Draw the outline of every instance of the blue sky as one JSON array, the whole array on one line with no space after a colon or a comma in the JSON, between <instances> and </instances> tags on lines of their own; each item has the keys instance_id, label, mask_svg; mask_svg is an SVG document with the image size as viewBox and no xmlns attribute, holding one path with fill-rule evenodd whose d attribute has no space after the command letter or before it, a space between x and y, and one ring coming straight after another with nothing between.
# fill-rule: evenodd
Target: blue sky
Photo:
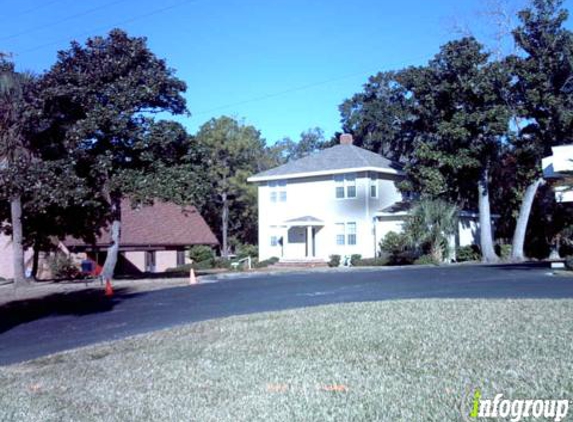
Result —
<instances>
[{"instance_id":1,"label":"blue sky","mask_svg":"<svg viewBox=\"0 0 573 422\"><path fill-rule=\"evenodd\" d=\"M48 68L55 61L57 51L66 48L71 40L84 41L88 36L104 34L113 27L123 28L133 35L148 37L150 48L167 62L188 85L187 100L192 116L182 120L192 133L212 116L228 115L242 119L260 129L269 144L287 135L296 140L301 132L312 127L321 127L328 137L340 128L338 105L360 89L368 76L378 71L422 64L438 51L440 45L457 35L452 30L454 22L459 27L470 27L484 42L491 42L491 20L480 14L484 6L484 0L412 0L390 1L358 0L101 0L1 0L0 31L0 51L12 52L19 68L39 72ZM514 5L523 4L524 0L507 0Z\"/></svg>"}]
</instances>

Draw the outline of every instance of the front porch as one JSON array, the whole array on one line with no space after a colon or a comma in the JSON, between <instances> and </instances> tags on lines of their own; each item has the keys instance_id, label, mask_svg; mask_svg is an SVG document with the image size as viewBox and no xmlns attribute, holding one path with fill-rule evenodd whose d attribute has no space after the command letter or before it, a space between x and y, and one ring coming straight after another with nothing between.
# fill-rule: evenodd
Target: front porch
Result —
<instances>
[{"instance_id":1,"label":"front porch","mask_svg":"<svg viewBox=\"0 0 573 422\"><path fill-rule=\"evenodd\" d=\"M324 263L324 260L317 258L317 244L316 239L318 234L324 226L324 222L317 218L310 216L306 216L298 218L292 219L285 221L286 232L283 238L283 253L279 262L286 264L317 264Z\"/></svg>"}]
</instances>

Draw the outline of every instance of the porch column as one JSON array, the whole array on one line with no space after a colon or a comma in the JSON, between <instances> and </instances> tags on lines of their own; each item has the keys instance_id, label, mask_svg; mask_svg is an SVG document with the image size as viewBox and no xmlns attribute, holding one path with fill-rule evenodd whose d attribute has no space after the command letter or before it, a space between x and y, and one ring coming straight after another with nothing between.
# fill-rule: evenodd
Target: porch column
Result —
<instances>
[{"instance_id":1,"label":"porch column","mask_svg":"<svg viewBox=\"0 0 573 422\"><path fill-rule=\"evenodd\" d=\"M306 241L307 239L307 257L313 257L313 242L314 240L312 234L313 230L313 226L307 226Z\"/></svg>"}]
</instances>

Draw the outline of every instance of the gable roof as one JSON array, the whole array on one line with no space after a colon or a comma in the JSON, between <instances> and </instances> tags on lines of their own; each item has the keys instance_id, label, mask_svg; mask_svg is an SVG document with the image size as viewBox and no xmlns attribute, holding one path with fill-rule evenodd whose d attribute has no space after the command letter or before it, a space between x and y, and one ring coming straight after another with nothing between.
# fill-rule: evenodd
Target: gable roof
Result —
<instances>
[{"instance_id":1,"label":"gable roof","mask_svg":"<svg viewBox=\"0 0 573 422\"><path fill-rule=\"evenodd\" d=\"M173 203L156 201L152 206L142 206L134 209L129 200L123 199L122 204L122 222L120 248L152 247L165 246L189 246L198 244L211 245L218 245L217 239L203 218L194 206L181 207ZM105 228L98 237L95 245L87 244L83 240L69 237L63 242L66 247L106 247L110 245L111 239L109 228Z\"/></svg>"},{"instance_id":2,"label":"gable roof","mask_svg":"<svg viewBox=\"0 0 573 422\"><path fill-rule=\"evenodd\" d=\"M339 144L299 159L260 173L250 177L248 181L252 182L313 176L329 174L336 174L345 173L351 171L371 171L391 174L402 175L402 170L400 165L380 155L359 147L353 145L343 144Z\"/></svg>"}]
</instances>

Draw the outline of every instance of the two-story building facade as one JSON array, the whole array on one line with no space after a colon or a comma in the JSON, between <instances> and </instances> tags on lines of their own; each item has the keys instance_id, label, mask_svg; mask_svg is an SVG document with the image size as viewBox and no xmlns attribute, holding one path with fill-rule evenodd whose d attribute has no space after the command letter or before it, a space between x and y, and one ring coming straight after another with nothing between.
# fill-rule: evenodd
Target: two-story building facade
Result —
<instances>
[{"instance_id":1,"label":"two-story building facade","mask_svg":"<svg viewBox=\"0 0 573 422\"><path fill-rule=\"evenodd\" d=\"M410 203L399 190L398 183L405 177L400 165L372 152L353 145L352 135L341 135L340 144L250 177L247 181L258 184L259 230L259 260L277 257L284 261L327 261L332 254L344 256L359 254L366 258L376 256L379 250L379 242L390 231L400 232ZM455 241L457 245L474 243L477 231L477 216L465 212L461 219L460 229Z\"/></svg>"},{"instance_id":2,"label":"two-story building facade","mask_svg":"<svg viewBox=\"0 0 573 422\"><path fill-rule=\"evenodd\" d=\"M275 256L285 260L316 259L326 261L331 254L348 255L356 253L365 256L375 256L378 241L383 234L393 229L398 231L401 220L387 216L383 222L377 218L382 210L402 201L402 196L396 186L403 176L400 166L379 155L353 145L351 135L342 135L340 144L303 158L252 176L248 181L258 183L259 227L259 250L260 260Z\"/></svg>"}]
</instances>

